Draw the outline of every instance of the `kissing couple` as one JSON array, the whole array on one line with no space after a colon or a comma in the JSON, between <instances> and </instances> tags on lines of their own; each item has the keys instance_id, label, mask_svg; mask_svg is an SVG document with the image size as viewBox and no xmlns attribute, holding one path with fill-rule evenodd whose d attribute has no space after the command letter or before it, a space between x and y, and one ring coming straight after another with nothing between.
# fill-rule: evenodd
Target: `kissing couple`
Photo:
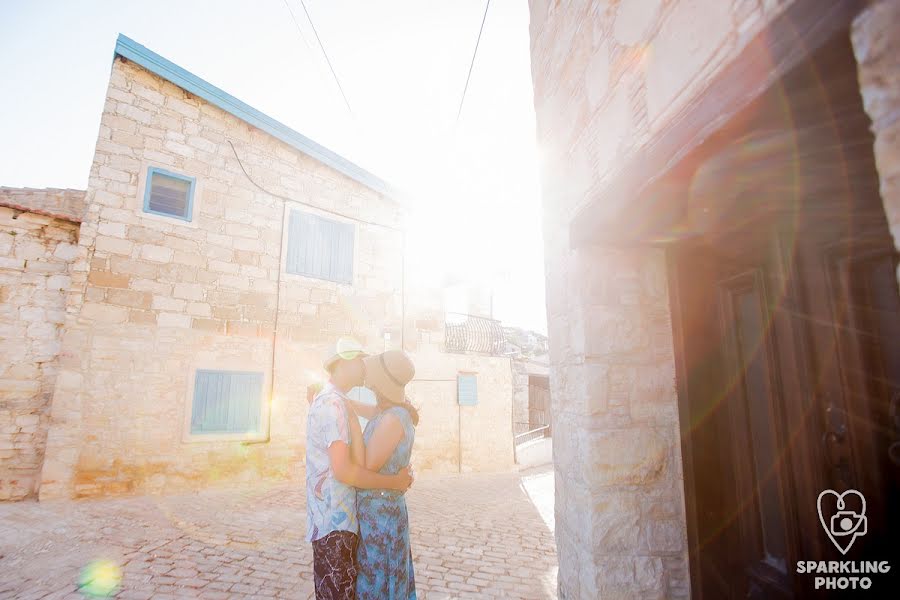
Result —
<instances>
[{"instance_id":1,"label":"kissing couple","mask_svg":"<svg viewBox=\"0 0 900 600\"><path fill-rule=\"evenodd\" d=\"M419 414L406 397L405 387L414 377L415 367L405 352L394 350L369 356L355 341L340 339L335 352L323 364L330 380L311 401L308 415L306 453L307 538L312 544L316 600L350 599L405 600L416 598L407 509L404 493L412 484L413 476L410 459ZM363 404L347 397L351 389L363 385L375 393L376 405ZM363 433L357 416L369 419Z\"/></svg>"}]
</instances>

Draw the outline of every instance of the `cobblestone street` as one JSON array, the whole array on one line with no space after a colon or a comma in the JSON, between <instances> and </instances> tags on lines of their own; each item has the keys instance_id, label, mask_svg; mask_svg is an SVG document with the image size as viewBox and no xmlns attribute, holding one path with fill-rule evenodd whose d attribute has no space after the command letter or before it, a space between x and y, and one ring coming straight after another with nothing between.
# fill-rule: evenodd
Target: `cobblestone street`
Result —
<instances>
[{"instance_id":1,"label":"cobblestone street","mask_svg":"<svg viewBox=\"0 0 900 600\"><path fill-rule=\"evenodd\" d=\"M311 550L305 539L305 498L300 485L280 484L170 496L45 503L24 502L0 505L0 599L83 598L77 590L80 571L94 560L107 559L121 566L122 580L117 598L313 598ZM420 598L556 598L556 557L552 527L553 503L553 472L548 466L527 472L421 477L408 495L416 578Z\"/></svg>"}]
</instances>

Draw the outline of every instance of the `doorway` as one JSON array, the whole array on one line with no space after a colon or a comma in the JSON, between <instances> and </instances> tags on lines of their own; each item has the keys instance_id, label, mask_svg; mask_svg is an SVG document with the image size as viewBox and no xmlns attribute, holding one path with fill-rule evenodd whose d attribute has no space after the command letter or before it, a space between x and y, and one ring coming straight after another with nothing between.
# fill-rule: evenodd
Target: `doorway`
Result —
<instances>
[{"instance_id":1,"label":"doorway","mask_svg":"<svg viewBox=\"0 0 900 600\"><path fill-rule=\"evenodd\" d=\"M528 398L528 431L532 431L544 427L548 428L544 432L545 437L550 437L550 397L549 378L546 376L529 375Z\"/></svg>"},{"instance_id":2,"label":"doorway","mask_svg":"<svg viewBox=\"0 0 900 600\"><path fill-rule=\"evenodd\" d=\"M846 30L794 69L679 165L664 184L681 191L687 226L667 249L675 345L693 594L699 598L801 598L813 596L812 577L795 573L798 560L887 560L894 557L900 500L897 414L900 409L900 295L897 284L897 259L879 194L868 121L858 91L855 62ZM843 557L822 531L816 507L820 491L861 490L867 501L868 533ZM896 575L878 575L877 587L890 590Z\"/></svg>"}]
</instances>

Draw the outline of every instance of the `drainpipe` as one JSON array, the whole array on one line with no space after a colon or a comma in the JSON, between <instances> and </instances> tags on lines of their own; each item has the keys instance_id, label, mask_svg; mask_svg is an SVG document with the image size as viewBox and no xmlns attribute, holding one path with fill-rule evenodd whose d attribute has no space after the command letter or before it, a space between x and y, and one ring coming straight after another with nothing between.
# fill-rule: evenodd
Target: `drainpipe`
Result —
<instances>
[{"instance_id":1,"label":"drainpipe","mask_svg":"<svg viewBox=\"0 0 900 600\"><path fill-rule=\"evenodd\" d=\"M515 371L512 356L509 360L511 379L510 378L511 386L510 408L511 410L511 428L514 464L518 466L515 427L515 404L516 394Z\"/></svg>"},{"instance_id":2,"label":"drainpipe","mask_svg":"<svg viewBox=\"0 0 900 600\"><path fill-rule=\"evenodd\" d=\"M270 375L268 399L269 406L267 412L266 435L264 439L243 442L244 446L255 444L266 444L270 442L271 438L271 428L274 388L278 325L280 309L281 275L282 267L281 265L284 242L287 208L287 202L282 202L283 213L281 223L281 233L277 267L276 290L276 302L273 326L273 331L272 348L270 362Z\"/></svg>"},{"instance_id":3,"label":"drainpipe","mask_svg":"<svg viewBox=\"0 0 900 600\"><path fill-rule=\"evenodd\" d=\"M462 474L462 437L461 414L461 405L457 401L458 417L458 473Z\"/></svg>"}]
</instances>

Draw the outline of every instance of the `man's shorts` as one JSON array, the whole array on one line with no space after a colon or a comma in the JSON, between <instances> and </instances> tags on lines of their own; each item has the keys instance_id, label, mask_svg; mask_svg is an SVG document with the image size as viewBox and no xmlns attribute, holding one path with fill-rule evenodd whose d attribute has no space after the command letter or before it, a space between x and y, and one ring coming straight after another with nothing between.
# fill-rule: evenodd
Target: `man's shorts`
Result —
<instances>
[{"instance_id":1,"label":"man's shorts","mask_svg":"<svg viewBox=\"0 0 900 600\"><path fill-rule=\"evenodd\" d=\"M313 542L313 559L315 590L317 600L354 600L357 574L356 555L359 538L356 534L346 531L334 531Z\"/></svg>"}]
</instances>

